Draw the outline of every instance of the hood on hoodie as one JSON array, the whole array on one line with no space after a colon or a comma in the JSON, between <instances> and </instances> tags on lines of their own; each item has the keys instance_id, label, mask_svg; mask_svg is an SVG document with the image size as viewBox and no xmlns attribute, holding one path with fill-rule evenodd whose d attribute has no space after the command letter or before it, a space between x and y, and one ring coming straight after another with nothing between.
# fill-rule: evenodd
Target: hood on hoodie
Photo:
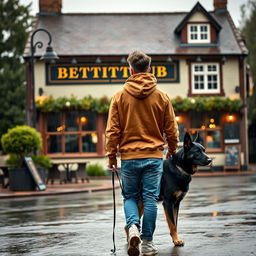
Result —
<instances>
[{"instance_id":1,"label":"hood on hoodie","mask_svg":"<svg viewBox=\"0 0 256 256\"><path fill-rule=\"evenodd\" d=\"M154 75L150 73L136 73L128 78L125 83L124 88L128 93L137 98L140 99L146 98L148 96L156 89L157 81Z\"/></svg>"}]
</instances>

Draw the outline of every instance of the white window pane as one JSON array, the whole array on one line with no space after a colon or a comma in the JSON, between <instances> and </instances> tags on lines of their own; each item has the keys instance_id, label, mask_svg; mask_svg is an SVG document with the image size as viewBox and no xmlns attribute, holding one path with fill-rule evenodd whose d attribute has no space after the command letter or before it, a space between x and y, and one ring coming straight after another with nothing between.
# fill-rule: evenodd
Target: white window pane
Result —
<instances>
[{"instance_id":1,"label":"white window pane","mask_svg":"<svg viewBox=\"0 0 256 256\"><path fill-rule=\"evenodd\" d=\"M207 70L211 72L212 71L217 71L217 66L215 65L206 65L208 66L207 69Z\"/></svg>"},{"instance_id":2,"label":"white window pane","mask_svg":"<svg viewBox=\"0 0 256 256\"><path fill-rule=\"evenodd\" d=\"M208 81L211 81L216 82L217 80L217 75L208 75L207 77Z\"/></svg>"},{"instance_id":3,"label":"white window pane","mask_svg":"<svg viewBox=\"0 0 256 256\"><path fill-rule=\"evenodd\" d=\"M197 40L197 34L191 34L190 36L191 40Z\"/></svg>"},{"instance_id":4,"label":"white window pane","mask_svg":"<svg viewBox=\"0 0 256 256\"><path fill-rule=\"evenodd\" d=\"M208 31L208 27L204 25L205 26L200 26L200 31L203 32L207 32Z\"/></svg>"},{"instance_id":5,"label":"white window pane","mask_svg":"<svg viewBox=\"0 0 256 256\"><path fill-rule=\"evenodd\" d=\"M207 40L208 38L208 34L201 34L201 39L203 40Z\"/></svg>"},{"instance_id":6,"label":"white window pane","mask_svg":"<svg viewBox=\"0 0 256 256\"><path fill-rule=\"evenodd\" d=\"M197 26L190 26L190 31L193 32L197 32Z\"/></svg>"},{"instance_id":7,"label":"white window pane","mask_svg":"<svg viewBox=\"0 0 256 256\"><path fill-rule=\"evenodd\" d=\"M194 67L194 71L197 72L202 72L204 70L204 66L202 65L195 65Z\"/></svg>"}]
</instances>

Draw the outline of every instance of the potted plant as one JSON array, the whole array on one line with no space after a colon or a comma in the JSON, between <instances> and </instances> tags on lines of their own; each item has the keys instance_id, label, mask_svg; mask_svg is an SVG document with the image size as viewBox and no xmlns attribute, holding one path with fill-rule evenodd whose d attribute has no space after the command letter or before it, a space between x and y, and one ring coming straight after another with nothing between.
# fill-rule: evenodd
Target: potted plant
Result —
<instances>
[{"instance_id":1,"label":"potted plant","mask_svg":"<svg viewBox=\"0 0 256 256\"><path fill-rule=\"evenodd\" d=\"M2 145L4 152L10 154L8 161L7 159L7 164L14 167L9 169L9 180L10 190L17 191L24 191L35 190L35 182L26 167L25 169L23 161L25 156L32 156L37 150L41 149L42 145L42 141L41 134L31 127L23 125L25 126L17 126L11 129L9 129L7 133L3 135L1 139Z\"/></svg>"}]
</instances>

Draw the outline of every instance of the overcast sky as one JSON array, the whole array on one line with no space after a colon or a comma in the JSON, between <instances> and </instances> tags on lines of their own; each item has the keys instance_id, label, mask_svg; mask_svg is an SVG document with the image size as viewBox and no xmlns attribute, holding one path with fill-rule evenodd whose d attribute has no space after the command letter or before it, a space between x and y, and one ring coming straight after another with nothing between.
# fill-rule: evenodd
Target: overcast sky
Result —
<instances>
[{"instance_id":1,"label":"overcast sky","mask_svg":"<svg viewBox=\"0 0 256 256\"><path fill-rule=\"evenodd\" d=\"M190 11L195 4L196 4L197 0L62 0L62 12L64 13L77 12L81 13L94 12L107 12L105 13L114 12L165 12L186 11ZM241 19L240 6L248 1L246 0L228 0L228 9L236 25L239 26L239 22ZM38 11L38 4L39 0L20 0L20 3L27 5L28 3L32 2L32 14L36 14ZM213 11L213 0L198 0L204 7L208 11Z\"/></svg>"}]
</instances>

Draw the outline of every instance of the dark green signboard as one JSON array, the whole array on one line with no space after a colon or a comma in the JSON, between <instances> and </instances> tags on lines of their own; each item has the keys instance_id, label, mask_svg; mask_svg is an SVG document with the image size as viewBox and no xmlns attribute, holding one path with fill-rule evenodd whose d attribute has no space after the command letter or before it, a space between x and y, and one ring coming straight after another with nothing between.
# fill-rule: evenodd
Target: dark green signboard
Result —
<instances>
[{"instance_id":1,"label":"dark green signboard","mask_svg":"<svg viewBox=\"0 0 256 256\"><path fill-rule=\"evenodd\" d=\"M31 157L25 157L24 160L27 167L39 190L45 190L46 188L46 187L36 167Z\"/></svg>"},{"instance_id":2,"label":"dark green signboard","mask_svg":"<svg viewBox=\"0 0 256 256\"><path fill-rule=\"evenodd\" d=\"M81 84L96 84L119 83L123 83L130 76L129 71L129 66L126 64L117 63L109 64L95 64L81 63L77 64L61 63L56 64L46 64L46 84L49 85ZM154 63L151 67L151 71L156 77L159 83L175 83L179 82L179 61L174 61L171 63L164 63L160 62L158 63Z\"/></svg>"}]
</instances>

